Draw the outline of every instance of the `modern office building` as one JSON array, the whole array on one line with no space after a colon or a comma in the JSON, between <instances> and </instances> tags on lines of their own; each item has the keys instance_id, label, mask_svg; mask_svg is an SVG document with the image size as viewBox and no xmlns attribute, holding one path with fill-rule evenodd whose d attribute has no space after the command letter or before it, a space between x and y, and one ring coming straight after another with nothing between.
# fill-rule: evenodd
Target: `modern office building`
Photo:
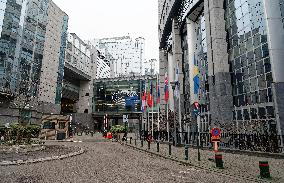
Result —
<instances>
[{"instance_id":1,"label":"modern office building","mask_svg":"<svg viewBox=\"0 0 284 183\"><path fill-rule=\"evenodd\" d=\"M153 122L147 119L147 114L151 113L150 116L154 113L155 119L155 126L157 126L157 112L158 108L155 99L154 101L153 112L151 108L147 108L143 113L141 109L141 97L144 90L150 91L150 84L151 82L153 87L152 94L155 98L156 94L157 78L154 76L133 76L129 77L120 77L114 78L98 79L94 81L94 92L93 115L95 123L97 129L109 129L113 125L123 124L123 115L128 115L128 124L130 129L139 131L143 129L147 129L148 125L146 125Z\"/></svg>"},{"instance_id":2,"label":"modern office building","mask_svg":"<svg viewBox=\"0 0 284 183\"><path fill-rule=\"evenodd\" d=\"M60 113L60 104L62 88L62 83L64 67L64 61L68 22L68 16L50 0L25 0L21 1L11 0L2 0L0 3L0 93L0 124L11 123L21 121L25 121L35 123L40 119L42 114L48 113L52 113L56 114Z\"/></svg>"},{"instance_id":3,"label":"modern office building","mask_svg":"<svg viewBox=\"0 0 284 183\"><path fill-rule=\"evenodd\" d=\"M137 38L134 40L129 36L124 36L122 37L105 38L97 40L91 40L92 43L97 46L98 50L104 50L106 57L110 62L111 74L111 78L124 76L137 75L144 75L144 68L143 64L145 61L145 39L141 37Z\"/></svg>"},{"instance_id":4,"label":"modern office building","mask_svg":"<svg viewBox=\"0 0 284 183\"><path fill-rule=\"evenodd\" d=\"M110 78L111 74L110 61L112 59L108 60L110 57L111 59L111 55L107 56L106 56L101 52L98 50L97 51L96 69L97 71L96 74L96 79L109 78Z\"/></svg>"},{"instance_id":5,"label":"modern office building","mask_svg":"<svg viewBox=\"0 0 284 183\"><path fill-rule=\"evenodd\" d=\"M162 87L166 73L170 82L180 81L180 98L175 98L172 91L170 95L170 106L177 106L177 101L181 99L181 117L184 122L183 128L196 131L198 117L193 112L193 103L197 101L200 105L200 132L208 132L213 127L220 127L224 132L254 134L284 134L284 99L283 95L284 89L284 76L283 72L284 64L283 60L284 54L284 25L283 21L284 13L284 2L279 0L165 0L159 0L159 13L160 67L160 85ZM165 111L165 101L161 101L164 105L161 110Z\"/></svg>"},{"instance_id":6,"label":"modern office building","mask_svg":"<svg viewBox=\"0 0 284 183\"><path fill-rule=\"evenodd\" d=\"M92 128L93 121L92 116L92 110L93 102L92 98L93 94L93 81L96 77L97 59L97 51L94 46L85 42L81 39L74 33L68 34L65 62L64 68L63 89L61 100L61 112L64 114L72 114L72 118L73 122L80 123L85 123L85 126Z\"/></svg>"}]
</instances>

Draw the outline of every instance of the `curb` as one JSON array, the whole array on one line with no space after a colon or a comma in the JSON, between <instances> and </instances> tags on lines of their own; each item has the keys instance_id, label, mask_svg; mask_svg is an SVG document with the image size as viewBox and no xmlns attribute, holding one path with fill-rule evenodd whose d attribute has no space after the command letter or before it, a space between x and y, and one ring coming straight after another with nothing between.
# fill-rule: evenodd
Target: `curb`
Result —
<instances>
[{"instance_id":1,"label":"curb","mask_svg":"<svg viewBox=\"0 0 284 183\"><path fill-rule=\"evenodd\" d=\"M0 162L0 166L18 165L19 165L35 163L43 162L47 161L58 160L64 159L66 158L75 156L83 154L85 151L84 149L80 148L80 150L75 152L72 152L68 154L57 156L46 157L42 158L34 159L25 160L24 162L24 160L8 161L4 161Z\"/></svg>"},{"instance_id":2,"label":"curb","mask_svg":"<svg viewBox=\"0 0 284 183\"><path fill-rule=\"evenodd\" d=\"M119 142L120 144L134 149L140 151L145 152L149 154L153 155L166 159L179 163L186 166L191 166L196 167L200 169L211 171L216 172L214 173L219 173L219 174L231 177L233 177L236 179L242 180L246 180L256 182L271 182L271 181L263 179L256 179L251 177L239 175L235 175L228 173L222 172L219 170L213 168L209 168L204 166L195 165L190 162L182 160L180 160L171 156L167 156L153 152L134 146L125 143ZM238 176L240 177L235 177Z\"/></svg>"}]
</instances>

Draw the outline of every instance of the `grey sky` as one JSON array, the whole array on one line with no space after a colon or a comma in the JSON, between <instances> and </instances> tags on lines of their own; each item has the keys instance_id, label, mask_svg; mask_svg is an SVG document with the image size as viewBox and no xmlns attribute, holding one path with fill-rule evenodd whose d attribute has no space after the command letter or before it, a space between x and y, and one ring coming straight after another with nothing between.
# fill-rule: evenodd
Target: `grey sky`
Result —
<instances>
[{"instance_id":1,"label":"grey sky","mask_svg":"<svg viewBox=\"0 0 284 183\"><path fill-rule=\"evenodd\" d=\"M148 60L152 58L158 59L158 0L79 0L53 0L59 7L69 15L69 31L75 33L84 40L94 38L99 38L119 36L123 36L129 33L131 37L135 38L138 37L144 37L146 40L145 47L146 45L146 59Z\"/></svg>"}]
</instances>

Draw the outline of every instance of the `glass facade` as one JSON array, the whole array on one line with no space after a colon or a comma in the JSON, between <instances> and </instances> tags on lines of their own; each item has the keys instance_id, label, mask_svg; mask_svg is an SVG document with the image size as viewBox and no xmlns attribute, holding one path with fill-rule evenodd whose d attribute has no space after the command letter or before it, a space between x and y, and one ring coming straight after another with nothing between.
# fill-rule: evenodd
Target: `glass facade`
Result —
<instances>
[{"instance_id":1,"label":"glass facade","mask_svg":"<svg viewBox=\"0 0 284 183\"><path fill-rule=\"evenodd\" d=\"M64 72L65 53L66 44L67 40L67 36L68 22L68 17L66 14L63 18L63 23L61 37L60 58L59 56L58 76L57 81L56 93L55 104L59 104L61 103L62 93L63 82Z\"/></svg>"},{"instance_id":2,"label":"glass facade","mask_svg":"<svg viewBox=\"0 0 284 183\"><path fill-rule=\"evenodd\" d=\"M276 125L274 111L274 105L272 99L272 92L271 85L273 81L267 40L266 26L264 14L263 0L225 0L225 15L228 47L230 67L232 74L233 97L234 109L234 120L237 121L237 126L241 129L251 132L268 133L272 132L274 133L276 129Z\"/></svg>"},{"instance_id":3,"label":"glass facade","mask_svg":"<svg viewBox=\"0 0 284 183\"><path fill-rule=\"evenodd\" d=\"M141 112L141 94L144 89L146 84L146 90L148 93L150 86L150 82L152 82L153 88L153 96L156 96L156 79L148 80L147 84L144 80L137 79L132 80L123 80L113 81L109 80L97 82L94 83L94 101L93 112L97 113L100 112L115 112L119 113L132 112ZM156 104L156 100L154 100L154 106L157 106ZM156 107L152 110L157 111Z\"/></svg>"},{"instance_id":4,"label":"glass facade","mask_svg":"<svg viewBox=\"0 0 284 183\"><path fill-rule=\"evenodd\" d=\"M20 46L23 26L23 22L24 14L26 10L26 1L6 0L0 0L0 91L7 93L15 93L17 89L18 83L18 61L20 53Z\"/></svg>"},{"instance_id":5,"label":"glass facade","mask_svg":"<svg viewBox=\"0 0 284 183\"><path fill-rule=\"evenodd\" d=\"M39 82L40 80L41 69L43 56L45 37L47 21L48 0L44 0L36 1L32 0L27 2L27 9L25 17L22 41L21 44L20 71L20 93L24 94L28 94L32 96L37 96Z\"/></svg>"},{"instance_id":6,"label":"glass facade","mask_svg":"<svg viewBox=\"0 0 284 183\"><path fill-rule=\"evenodd\" d=\"M8 1L0 0L0 30L1 34L0 43L0 87L2 91L15 92L19 91L21 93L33 96L37 95L37 90L40 77L40 71L42 62L46 28L47 22L47 18L48 0L42 0L38 1L28 0L19 1L15 0L6 0Z\"/></svg>"}]
</instances>

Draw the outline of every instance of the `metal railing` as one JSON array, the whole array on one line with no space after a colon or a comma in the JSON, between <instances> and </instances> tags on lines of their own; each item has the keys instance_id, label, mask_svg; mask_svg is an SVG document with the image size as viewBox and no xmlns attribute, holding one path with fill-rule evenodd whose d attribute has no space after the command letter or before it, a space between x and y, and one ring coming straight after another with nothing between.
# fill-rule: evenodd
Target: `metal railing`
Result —
<instances>
[{"instance_id":1,"label":"metal railing","mask_svg":"<svg viewBox=\"0 0 284 183\"><path fill-rule=\"evenodd\" d=\"M284 135L280 136L281 135L255 134L245 134L225 133L221 133L221 141L218 146L222 149L243 150L252 151L256 151L274 153L284 153L284 148L281 142L281 138L284 139ZM197 146L198 142L198 132L189 132L191 133L184 132L182 133L183 137L183 142L181 142L180 136L178 131L176 140L182 144L188 144L193 146ZM211 140L211 133L200 133L200 144L201 148L206 147L213 147ZM167 136L167 132L162 131L160 132L154 132L153 137L156 141L158 138L163 141L168 141ZM170 141L173 142L174 133L170 133Z\"/></svg>"}]
</instances>

